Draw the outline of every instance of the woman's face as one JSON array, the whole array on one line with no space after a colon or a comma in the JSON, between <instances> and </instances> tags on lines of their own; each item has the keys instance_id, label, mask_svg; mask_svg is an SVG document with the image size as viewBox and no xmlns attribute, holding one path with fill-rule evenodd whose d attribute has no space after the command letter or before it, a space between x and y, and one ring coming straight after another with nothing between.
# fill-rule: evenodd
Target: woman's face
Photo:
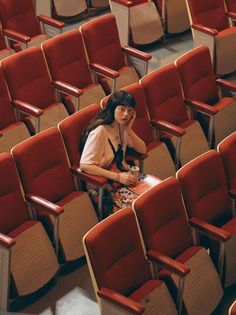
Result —
<instances>
[{"instance_id":1,"label":"woman's face","mask_svg":"<svg viewBox=\"0 0 236 315\"><path fill-rule=\"evenodd\" d=\"M121 125L127 125L129 121L132 116L133 112L133 108L129 106L122 105L118 105L115 110L114 115L115 121Z\"/></svg>"}]
</instances>

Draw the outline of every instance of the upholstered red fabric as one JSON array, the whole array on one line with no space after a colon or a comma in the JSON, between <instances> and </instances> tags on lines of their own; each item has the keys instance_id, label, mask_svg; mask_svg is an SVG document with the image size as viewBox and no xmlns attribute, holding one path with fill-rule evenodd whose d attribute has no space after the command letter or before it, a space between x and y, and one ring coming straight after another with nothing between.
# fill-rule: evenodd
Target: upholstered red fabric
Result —
<instances>
[{"instance_id":1,"label":"upholstered red fabric","mask_svg":"<svg viewBox=\"0 0 236 315\"><path fill-rule=\"evenodd\" d=\"M20 184L15 163L13 157L8 153L4 153L0 155L0 178L3 180L0 180L0 232L7 234L18 227L20 225L27 221L29 217L27 208L22 195Z\"/></svg>"},{"instance_id":2,"label":"upholstered red fabric","mask_svg":"<svg viewBox=\"0 0 236 315\"><path fill-rule=\"evenodd\" d=\"M221 31L229 27L227 17L225 13L224 2L223 0L188 0L189 8L191 13L192 19L193 24L201 24L210 28L217 29L215 30Z\"/></svg>"},{"instance_id":3,"label":"upholstered red fabric","mask_svg":"<svg viewBox=\"0 0 236 315\"><path fill-rule=\"evenodd\" d=\"M48 40L43 43L43 49L48 65L53 80L60 80L82 89L83 88L92 83L91 75L89 70L85 52L83 43L82 36L79 30L71 30Z\"/></svg>"},{"instance_id":4,"label":"upholstered red fabric","mask_svg":"<svg viewBox=\"0 0 236 315\"><path fill-rule=\"evenodd\" d=\"M14 147L13 152L25 192L36 194L52 202L56 202L58 201L74 190L74 186L67 159L61 135L57 128L49 128L48 130L44 131Z\"/></svg>"},{"instance_id":5,"label":"upholstered red fabric","mask_svg":"<svg viewBox=\"0 0 236 315\"><path fill-rule=\"evenodd\" d=\"M218 226L221 226L229 220L232 216L226 181L223 164L219 153L215 150L211 150L201 155L184 166L178 171L177 176L180 183L187 210L189 217L196 217Z\"/></svg>"},{"instance_id":6,"label":"upholstered red fabric","mask_svg":"<svg viewBox=\"0 0 236 315\"><path fill-rule=\"evenodd\" d=\"M144 257L134 214L131 209L126 208L116 213L93 228L85 238L85 242L94 272L97 283L99 288L106 287L125 295L129 295L145 282L151 278L147 262Z\"/></svg>"},{"instance_id":7,"label":"upholstered red fabric","mask_svg":"<svg viewBox=\"0 0 236 315\"><path fill-rule=\"evenodd\" d=\"M38 222L35 220L29 220L25 222L16 228L8 234L8 236L14 239L15 238L22 233L33 226L33 225Z\"/></svg>"},{"instance_id":8,"label":"upholstered red fabric","mask_svg":"<svg viewBox=\"0 0 236 315\"><path fill-rule=\"evenodd\" d=\"M178 125L182 123L188 119L187 112L184 102L181 84L180 80L176 66L172 64L167 64L169 65L164 66L157 70L155 70L144 77L141 81L141 85L144 87L149 111L152 120L153 119L164 120L174 124Z\"/></svg>"},{"instance_id":9,"label":"upholstered red fabric","mask_svg":"<svg viewBox=\"0 0 236 315\"><path fill-rule=\"evenodd\" d=\"M81 154L79 146L80 142L81 135L84 129L93 118L97 115L101 108L98 104L93 104L77 112L71 116L62 121L59 125L60 130L67 150L71 165L79 166Z\"/></svg>"},{"instance_id":10,"label":"upholstered red fabric","mask_svg":"<svg viewBox=\"0 0 236 315\"><path fill-rule=\"evenodd\" d=\"M99 63L110 68L114 70L118 70L125 65L125 62L120 43L115 17L111 14L107 14L100 17L90 21L84 24L81 28L88 55L90 62L95 63Z\"/></svg>"},{"instance_id":11,"label":"upholstered red fabric","mask_svg":"<svg viewBox=\"0 0 236 315\"><path fill-rule=\"evenodd\" d=\"M32 0L21 0L20 5L16 5L16 2L13 0L0 0L0 17L1 23L3 28L10 29L28 36L32 37L37 35L41 33L40 27L36 17Z\"/></svg>"},{"instance_id":12,"label":"upholstered red fabric","mask_svg":"<svg viewBox=\"0 0 236 315\"><path fill-rule=\"evenodd\" d=\"M228 11L231 12L236 12L236 1L234 0L225 0L225 3ZM236 307L235 308L236 310Z\"/></svg>"},{"instance_id":13,"label":"upholstered red fabric","mask_svg":"<svg viewBox=\"0 0 236 315\"><path fill-rule=\"evenodd\" d=\"M11 58L7 58L2 61L2 64L11 95L13 99L18 99L29 103L39 108L43 109L49 105L56 102L55 92L52 86L46 64L40 47L33 47L13 55Z\"/></svg>"},{"instance_id":14,"label":"upholstered red fabric","mask_svg":"<svg viewBox=\"0 0 236 315\"><path fill-rule=\"evenodd\" d=\"M145 193L135 201L134 206L139 222L146 246L147 250L154 249L170 257L175 258L192 245L191 234L188 225L184 207L181 195L180 185L175 178L170 178L165 180Z\"/></svg>"},{"instance_id":15,"label":"upholstered red fabric","mask_svg":"<svg viewBox=\"0 0 236 315\"><path fill-rule=\"evenodd\" d=\"M218 147L218 151L219 151L223 162L226 176L229 190L230 189L236 189L236 165L235 161L236 153L236 132L234 132L220 143Z\"/></svg>"}]
</instances>

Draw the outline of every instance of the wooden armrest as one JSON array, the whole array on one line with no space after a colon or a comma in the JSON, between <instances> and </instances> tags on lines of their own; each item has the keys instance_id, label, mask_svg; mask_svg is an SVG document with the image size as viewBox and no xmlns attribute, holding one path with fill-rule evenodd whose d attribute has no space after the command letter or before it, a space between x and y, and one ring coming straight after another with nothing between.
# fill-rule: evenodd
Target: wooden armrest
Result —
<instances>
[{"instance_id":1,"label":"wooden armrest","mask_svg":"<svg viewBox=\"0 0 236 315\"><path fill-rule=\"evenodd\" d=\"M112 79L115 79L120 76L119 72L111 69L107 67L97 63L92 63L89 65L91 69L99 74L106 76Z\"/></svg>"},{"instance_id":2,"label":"wooden armrest","mask_svg":"<svg viewBox=\"0 0 236 315\"><path fill-rule=\"evenodd\" d=\"M211 224L194 217L192 217L189 221L190 226L200 232L207 234L208 236L213 238L221 242L225 242L229 240L231 238L231 234L226 231Z\"/></svg>"},{"instance_id":3,"label":"wooden armrest","mask_svg":"<svg viewBox=\"0 0 236 315\"><path fill-rule=\"evenodd\" d=\"M102 186L107 183L107 179L105 177L94 175L88 174L82 171L79 167L75 166L72 166L71 169L72 174L79 177L82 180L93 184L97 186Z\"/></svg>"},{"instance_id":4,"label":"wooden armrest","mask_svg":"<svg viewBox=\"0 0 236 315\"><path fill-rule=\"evenodd\" d=\"M59 216L62 212L63 214L64 210L62 207L55 204L37 195L30 194L26 194L25 197L26 201L30 203L33 206L39 207L41 211L42 210L46 211L50 214L54 215L55 216Z\"/></svg>"},{"instance_id":5,"label":"wooden armrest","mask_svg":"<svg viewBox=\"0 0 236 315\"><path fill-rule=\"evenodd\" d=\"M106 300L122 308L131 313L136 315L143 314L145 310L144 306L119 293L107 288L102 287L102 288L97 291L98 296L105 300Z\"/></svg>"},{"instance_id":6,"label":"wooden armrest","mask_svg":"<svg viewBox=\"0 0 236 315\"><path fill-rule=\"evenodd\" d=\"M185 134L185 130L182 128L166 121L160 120L151 120L151 125L159 130L163 132L165 132L174 136L181 137Z\"/></svg>"},{"instance_id":7,"label":"wooden armrest","mask_svg":"<svg viewBox=\"0 0 236 315\"><path fill-rule=\"evenodd\" d=\"M196 111L202 112L207 115L213 116L214 115L218 112L218 110L212 106L197 100L187 99L185 101L186 105L190 107L192 109Z\"/></svg>"},{"instance_id":8,"label":"wooden armrest","mask_svg":"<svg viewBox=\"0 0 236 315\"><path fill-rule=\"evenodd\" d=\"M233 92L236 92L236 83L220 78L216 79L217 86L218 84L221 87L223 87Z\"/></svg>"},{"instance_id":9,"label":"wooden armrest","mask_svg":"<svg viewBox=\"0 0 236 315\"><path fill-rule=\"evenodd\" d=\"M36 17L38 18L38 20L43 23L51 26L58 29L62 29L65 25L65 23L52 18L44 15L40 15Z\"/></svg>"},{"instance_id":10,"label":"wooden armrest","mask_svg":"<svg viewBox=\"0 0 236 315\"><path fill-rule=\"evenodd\" d=\"M218 34L218 30L204 26L200 24L192 24L191 27L196 30L200 31L207 34L208 35L210 35L214 37L215 36Z\"/></svg>"},{"instance_id":11,"label":"wooden armrest","mask_svg":"<svg viewBox=\"0 0 236 315\"><path fill-rule=\"evenodd\" d=\"M83 93L83 91L82 90L67 83L59 80L57 80L52 82L54 87L55 88L61 92L68 94L74 97L79 98Z\"/></svg>"},{"instance_id":12,"label":"wooden armrest","mask_svg":"<svg viewBox=\"0 0 236 315\"><path fill-rule=\"evenodd\" d=\"M28 36L8 29L3 29L2 31L5 36L18 42L26 44L27 43L31 41L31 37Z\"/></svg>"},{"instance_id":13,"label":"wooden armrest","mask_svg":"<svg viewBox=\"0 0 236 315\"><path fill-rule=\"evenodd\" d=\"M162 268L163 268L167 269L181 277L183 277L187 275L190 271L190 268L179 262L157 251L151 250L147 252L147 258L151 261L155 263Z\"/></svg>"},{"instance_id":14,"label":"wooden armrest","mask_svg":"<svg viewBox=\"0 0 236 315\"><path fill-rule=\"evenodd\" d=\"M14 107L18 110L22 112L33 116L37 118L38 118L43 114L43 110L36 107L31 104L28 103L23 101L17 100L12 100L12 106Z\"/></svg>"},{"instance_id":15,"label":"wooden armrest","mask_svg":"<svg viewBox=\"0 0 236 315\"><path fill-rule=\"evenodd\" d=\"M129 46L123 46L122 49L125 54L135 57L146 62L150 60L152 57L152 55L141 51Z\"/></svg>"},{"instance_id":16,"label":"wooden armrest","mask_svg":"<svg viewBox=\"0 0 236 315\"><path fill-rule=\"evenodd\" d=\"M13 244L14 246L16 242L15 240L0 232L0 245L4 247L9 248L13 246Z\"/></svg>"}]
</instances>

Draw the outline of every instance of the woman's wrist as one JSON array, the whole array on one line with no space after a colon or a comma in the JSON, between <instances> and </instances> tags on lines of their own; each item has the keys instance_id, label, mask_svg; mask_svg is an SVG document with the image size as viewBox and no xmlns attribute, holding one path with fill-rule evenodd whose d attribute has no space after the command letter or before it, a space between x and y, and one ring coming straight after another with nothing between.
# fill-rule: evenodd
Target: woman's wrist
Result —
<instances>
[{"instance_id":1,"label":"woman's wrist","mask_svg":"<svg viewBox=\"0 0 236 315\"><path fill-rule=\"evenodd\" d=\"M117 182L120 182L120 176L119 172L115 173L117 174Z\"/></svg>"}]
</instances>

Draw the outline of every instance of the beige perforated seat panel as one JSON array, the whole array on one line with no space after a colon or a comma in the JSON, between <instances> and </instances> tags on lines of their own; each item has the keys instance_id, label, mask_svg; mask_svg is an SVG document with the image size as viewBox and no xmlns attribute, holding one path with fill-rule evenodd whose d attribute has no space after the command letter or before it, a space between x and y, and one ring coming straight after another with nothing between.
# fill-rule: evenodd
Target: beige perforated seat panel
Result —
<instances>
[{"instance_id":1,"label":"beige perforated seat panel","mask_svg":"<svg viewBox=\"0 0 236 315\"><path fill-rule=\"evenodd\" d=\"M226 137L235 131L236 131L236 118L235 120L236 114L236 102L232 102L231 104L214 115L214 124L215 144L217 145Z\"/></svg>"},{"instance_id":2,"label":"beige perforated seat panel","mask_svg":"<svg viewBox=\"0 0 236 315\"><path fill-rule=\"evenodd\" d=\"M15 53L16 52L12 49L8 48L6 49L4 49L0 50L0 60L2 60L7 57Z\"/></svg>"},{"instance_id":3,"label":"beige perforated seat panel","mask_svg":"<svg viewBox=\"0 0 236 315\"><path fill-rule=\"evenodd\" d=\"M166 5L167 19L167 29L169 33L177 33L182 32L190 28L190 24L188 14L186 2L185 0L168 0L170 1L165 1Z\"/></svg>"},{"instance_id":4,"label":"beige perforated seat panel","mask_svg":"<svg viewBox=\"0 0 236 315\"><path fill-rule=\"evenodd\" d=\"M28 48L31 47L36 46L40 46L42 42L43 42L48 38L46 34L40 34L36 36L31 38L31 41L27 43ZM20 44L20 47L23 49L27 48L26 47L26 45L24 44Z\"/></svg>"},{"instance_id":5,"label":"beige perforated seat panel","mask_svg":"<svg viewBox=\"0 0 236 315\"><path fill-rule=\"evenodd\" d=\"M208 145L207 140L201 127L198 121L196 121L185 129L186 133L182 136L181 140L180 157L180 162L182 166L193 159L194 158L205 152L209 150L209 146ZM175 148L176 146L176 137L171 137L171 141L173 144Z\"/></svg>"},{"instance_id":6,"label":"beige perforated seat panel","mask_svg":"<svg viewBox=\"0 0 236 315\"><path fill-rule=\"evenodd\" d=\"M236 50L236 27L233 27L235 31L230 33L225 36L217 36L217 34L215 38L216 42L215 44L216 48L216 70L217 74L225 74L230 73L236 70L236 60L235 56ZM219 32L222 34L224 31Z\"/></svg>"},{"instance_id":7,"label":"beige perforated seat panel","mask_svg":"<svg viewBox=\"0 0 236 315\"><path fill-rule=\"evenodd\" d=\"M79 98L79 109L85 108L87 106L93 104L99 104L100 102L106 95L103 89L100 84L96 84L98 85L94 85L92 88L86 89L88 90L83 91L83 93ZM76 104L76 99L74 98L72 98L72 101L75 107Z\"/></svg>"},{"instance_id":8,"label":"beige perforated seat panel","mask_svg":"<svg viewBox=\"0 0 236 315\"><path fill-rule=\"evenodd\" d=\"M148 152L148 156L144 161L144 173L147 173L155 176L161 179L164 179L171 176L175 176L175 167L173 161L167 148L165 144L163 142L152 150Z\"/></svg>"},{"instance_id":9,"label":"beige perforated seat panel","mask_svg":"<svg viewBox=\"0 0 236 315\"><path fill-rule=\"evenodd\" d=\"M68 17L77 15L83 12L87 9L87 5L86 0L53 0L55 9L56 9L57 15Z\"/></svg>"},{"instance_id":10,"label":"beige perforated seat panel","mask_svg":"<svg viewBox=\"0 0 236 315\"><path fill-rule=\"evenodd\" d=\"M183 298L188 314L195 315L207 315L211 314L218 304L223 296L223 290L220 281L219 277L213 264L206 250L202 248L185 263L191 269L190 273L185 276L185 282ZM176 285L178 286L178 276L172 274L172 277Z\"/></svg>"},{"instance_id":11,"label":"beige perforated seat panel","mask_svg":"<svg viewBox=\"0 0 236 315\"><path fill-rule=\"evenodd\" d=\"M83 256L84 252L82 241L83 237L92 227L98 223L98 219L91 201L87 193L82 193L81 195L75 198L65 205L63 207L65 212L60 216L59 231L59 235L60 243L67 261L73 260Z\"/></svg>"},{"instance_id":12,"label":"beige perforated seat panel","mask_svg":"<svg viewBox=\"0 0 236 315\"><path fill-rule=\"evenodd\" d=\"M135 67L126 67L125 66L124 71L121 72L119 77L117 79L116 77L116 82L115 89L118 90L126 86L139 81L139 78L135 69L133 68ZM103 82L108 85L110 90L112 90L112 79L111 79L104 77L103 77L101 81L103 84ZM106 87L104 87L105 89L106 91Z\"/></svg>"},{"instance_id":13,"label":"beige perforated seat panel","mask_svg":"<svg viewBox=\"0 0 236 315\"><path fill-rule=\"evenodd\" d=\"M158 40L164 35L164 33L160 17L155 5L153 2L147 2L143 5L134 6L130 8L130 28L132 35L133 42L136 44L148 44Z\"/></svg>"},{"instance_id":14,"label":"beige perforated seat panel","mask_svg":"<svg viewBox=\"0 0 236 315\"><path fill-rule=\"evenodd\" d=\"M224 284L226 288L227 287L231 285L236 283L236 272L235 274L236 266L236 257L235 253L236 239L236 235L233 235L230 240L225 243L225 251L226 255L225 264L226 264L225 269L225 280Z\"/></svg>"},{"instance_id":15,"label":"beige perforated seat panel","mask_svg":"<svg viewBox=\"0 0 236 315\"><path fill-rule=\"evenodd\" d=\"M109 6L109 0L91 0L90 2L92 7L98 7L96 8L103 7Z\"/></svg>"},{"instance_id":16,"label":"beige perforated seat panel","mask_svg":"<svg viewBox=\"0 0 236 315\"><path fill-rule=\"evenodd\" d=\"M162 283L151 292L143 299L138 302L143 305L144 305L145 309L144 315L177 315L177 311L172 300L168 291L165 284L163 283ZM132 313L120 308L109 302L104 300L101 300L102 315L130 315L134 313Z\"/></svg>"},{"instance_id":17,"label":"beige perforated seat panel","mask_svg":"<svg viewBox=\"0 0 236 315\"><path fill-rule=\"evenodd\" d=\"M19 122L16 126L12 127L13 126L4 129L2 137L0 137L0 153L6 152L10 152L12 147L26 139L30 137L29 131L28 130L24 124Z\"/></svg>"},{"instance_id":18,"label":"beige perforated seat panel","mask_svg":"<svg viewBox=\"0 0 236 315\"><path fill-rule=\"evenodd\" d=\"M11 255L11 270L19 296L20 295L25 295L34 292L46 284L56 273L59 267L55 253L45 231L40 222L38 222L16 237L16 245L12 247Z\"/></svg>"}]
</instances>

